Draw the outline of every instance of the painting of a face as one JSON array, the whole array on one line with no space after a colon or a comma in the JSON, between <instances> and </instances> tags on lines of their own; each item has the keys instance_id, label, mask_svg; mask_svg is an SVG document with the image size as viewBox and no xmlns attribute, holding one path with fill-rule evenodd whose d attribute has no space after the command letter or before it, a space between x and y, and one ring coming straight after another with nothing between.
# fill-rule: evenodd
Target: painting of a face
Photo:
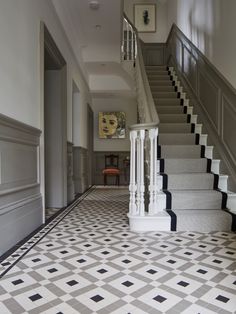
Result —
<instances>
[{"instance_id":1,"label":"painting of a face","mask_svg":"<svg viewBox=\"0 0 236 314\"><path fill-rule=\"evenodd\" d=\"M99 112L99 137L102 138L125 138L125 113L123 112Z\"/></svg>"}]
</instances>

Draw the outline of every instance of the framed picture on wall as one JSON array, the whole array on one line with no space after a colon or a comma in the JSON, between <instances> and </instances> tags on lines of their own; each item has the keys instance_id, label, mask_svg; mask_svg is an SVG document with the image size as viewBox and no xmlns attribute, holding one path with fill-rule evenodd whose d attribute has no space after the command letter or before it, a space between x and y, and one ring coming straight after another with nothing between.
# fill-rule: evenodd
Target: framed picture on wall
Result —
<instances>
[{"instance_id":1,"label":"framed picture on wall","mask_svg":"<svg viewBox=\"0 0 236 314\"><path fill-rule=\"evenodd\" d=\"M125 138L126 123L126 119L125 112L99 112L99 138L109 139L120 138Z\"/></svg>"},{"instance_id":2,"label":"framed picture on wall","mask_svg":"<svg viewBox=\"0 0 236 314\"><path fill-rule=\"evenodd\" d=\"M154 4L134 4L134 24L138 31L139 32L156 32L156 5Z\"/></svg>"}]
</instances>

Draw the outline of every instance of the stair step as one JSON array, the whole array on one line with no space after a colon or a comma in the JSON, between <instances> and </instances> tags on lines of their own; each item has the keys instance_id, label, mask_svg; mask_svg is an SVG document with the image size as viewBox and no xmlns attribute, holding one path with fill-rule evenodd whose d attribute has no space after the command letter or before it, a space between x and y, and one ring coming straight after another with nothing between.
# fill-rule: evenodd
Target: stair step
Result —
<instances>
[{"instance_id":1,"label":"stair step","mask_svg":"<svg viewBox=\"0 0 236 314\"><path fill-rule=\"evenodd\" d=\"M153 91L152 94L153 94L153 98L170 99L174 99L179 98L178 95L178 93L174 91L172 92L159 92Z\"/></svg>"},{"instance_id":2,"label":"stair step","mask_svg":"<svg viewBox=\"0 0 236 314\"><path fill-rule=\"evenodd\" d=\"M185 106L168 106L158 105L160 106L156 106L157 111L159 115L162 114L179 114L184 113L184 110L186 110Z\"/></svg>"},{"instance_id":3,"label":"stair step","mask_svg":"<svg viewBox=\"0 0 236 314\"><path fill-rule=\"evenodd\" d=\"M171 209L182 209L186 210L191 209L218 209L222 207L222 203L223 195L221 192L214 190L173 190L169 189L168 191L169 191L171 195ZM167 205L169 209L169 205Z\"/></svg>"},{"instance_id":4,"label":"stair step","mask_svg":"<svg viewBox=\"0 0 236 314\"><path fill-rule=\"evenodd\" d=\"M159 92L173 92L175 91L175 87L173 86L158 86L160 85L156 86L155 85L151 87L151 89L152 93Z\"/></svg>"},{"instance_id":5,"label":"stair step","mask_svg":"<svg viewBox=\"0 0 236 314\"><path fill-rule=\"evenodd\" d=\"M159 133L192 133L192 124L188 123L160 123L159 126Z\"/></svg>"},{"instance_id":6,"label":"stair step","mask_svg":"<svg viewBox=\"0 0 236 314\"><path fill-rule=\"evenodd\" d=\"M200 158L202 154L202 146L198 145L163 145L159 146L158 154L158 158Z\"/></svg>"},{"instance_id":7,"label":"stair step","mask_svg":"<svg viewBox=\"0 0 236 314\"><path fill-rule=\"evenodd\" d=\"M214 185L217 189L217 184L218 176L214 176L213 174L209 173L187 173L171 174L167 173L169 174L163 176L162 185L162 189L175 190L210 190L214 188Z\"/></svg>"},{"instance_id":8,"label":"stair step","mask_svg":"<svg viewBox=\"0 0 236 314\"><path fill-rule=\"evenodd\" d=\"M193 133L173 133L175 134L169 133L160 133L158 137L158 144L161 145L193 145L198 144L199 137L200 136Z\"/></svg>"},{"instance_id":9,"label":"stair step","mask_svg":"<svg viewBox=\"0 0 236 314\"><path fill-rule=\"evenodd\" d=\"M177 217L177 227L176 231L188 231L207 232L207 233L215 231L231 231L232 221L232 216L227 212L223 210L219 209L194 209L188 210L186 215L186 209L174 209L173 211Z\"/></svg>"},{"instance_id":10,"label":"stair step","mask_svg":"<svg viewBox=\"0 0 236 314\"><path fill-rule=\"evenodd\" d=\"M181 159L177 158L167 158L164 160L158 160L159 162L159 172L170 173L174 174L185 173L190 173L188 172L194 173L198 173L207 172L207 170L212 170L210 169L206 169L210 167L208 166L209 162L206 158L196 158L198 159L191 158L189 159L185 158Z\"/></svg>"},{"instance_id":11,"label":"stair step","mask_svg":"<svg viewBox=\"0 0 236 314\"><path fill-rule=\"evenodd\" d=\"M168 75L165 76L161 75L156 75L152 74L154 75L148 75L148 80L151 81L160 81L158 80L163 81L171 81L171 77Z\"/></svg>"},{"instance_id":12,"label":"stair step","mask_svg":"<svg viewBox=\"0 0 236 314\"><path fill-rule=\"evenodd\" d=\"M147 75L159 75L168 76L166 75L170 76L167 70L148 70L146 71Z\"/></svg>"},{"instance_id":13,"label":"stair step","mask_svg":"<svg viewBox=\"0 0 236 314\"><path fill-rule=\"evenodd\" d=\"M186 114L159 114L160 123L189 123L191 118L191 116Z\"/></svg>"},{"instance_id":14,"label":"stair step","mask_svg":"<svg viewBox=\"0 0 236 314\"><path fill-rule=\"evenodd\" d=\"M155 98L154 96L153 98L156 105L160 105L175 106L173 105L180 106L182 104L182 100L178 98L174 99L157 98Z\"/></svg>"},{"instance_id":15,"label":"stair step","mask_svg":"<svg viewBox=\"0 0 236 314\"><path fill-rule=\"evenodd\" d=\"M174 86L172 81L170 80L157 80L159 81L155 80L151 80L150 79L149 84L151 88L157 86Z\"/></svg>"},{"instance_id":16,"label":"stair step","mask_svg":"<svg viewBox=\"0 0 236 314\"><path fill-rule=\"evenodd\" d=\"M167 66L165 65L148 65L144 67L146 68L145 69L149 71L150 70L156 70L167 71Z\"/></svg>"}]
</instances>

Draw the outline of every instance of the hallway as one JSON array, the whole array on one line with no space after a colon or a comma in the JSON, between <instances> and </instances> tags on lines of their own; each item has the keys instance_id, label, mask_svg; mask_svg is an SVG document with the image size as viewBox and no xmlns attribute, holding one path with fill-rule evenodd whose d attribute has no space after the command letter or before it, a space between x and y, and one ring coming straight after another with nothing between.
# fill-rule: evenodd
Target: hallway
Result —
<instances>
[{"instance_id":1,"label":"hallway","mask_svg":"<svg viewBox=\"0 0 236 314\"><path fill-rule=\"evenodd\" d=\"M235 313L236 303L236 233L230 233L218 232L207 234L193 232L151 232L141 234L130 232L127 217L129 196L127 188L95 187L81 197L74 208L70 207L63 212L52 221L42 230L9 257L1 263L0 274L5 274L0 280L0 313L5 314L9 313L20 314L26 313L65 314L79 313L83 314L94 313L106 314L110 313L119 314L163 313L174 314L181 313L188 314Z\"/></svg>"}]
</instances>

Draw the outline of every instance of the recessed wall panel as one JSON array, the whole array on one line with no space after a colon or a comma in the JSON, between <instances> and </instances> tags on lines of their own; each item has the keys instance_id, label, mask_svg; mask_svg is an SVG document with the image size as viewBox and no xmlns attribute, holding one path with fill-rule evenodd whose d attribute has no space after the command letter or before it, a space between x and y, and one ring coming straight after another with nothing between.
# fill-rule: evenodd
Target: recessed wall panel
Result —
<instances>
[{"instance_id":1,"label":"recessed wall panel","mask_svg":"<svg viewBox=\"0 0 236 314\"><path fill-rule=\"evenodd\" d=\"M222 110L223 114L222 121L222 138L225 145L229 153L230 153L236 163L236 127L235 129L236 123L236 108L233 107L233 104L229 103L225 97L223 97L222 100Z\"/></svg>"},{"instance_id":2,"label":"recessed wall panel","mask_svg":"<svg viewBox=\"0 0 236 314\"><path fill-rule=\"evenodd\" d=\"M211 81L204 72L199 72L199 97L204 108L208 115L208 116L216 130L219 130L219 125L218 121L219 109L220 106L219 101L219 90Z\"/></svg>"},{"instance_id":3,"label":"recessed wall panel","mask_svg":"<svg viewBox=\"0 0 236 314\"><path fill-rule=\"evenodd\" d=\"M183 71L188 82L194 91L196 92L197 86L197 67L196 60L192 55L190 51L185 47L184 46L183 53Z\"/></svg>"}]
</instances>

